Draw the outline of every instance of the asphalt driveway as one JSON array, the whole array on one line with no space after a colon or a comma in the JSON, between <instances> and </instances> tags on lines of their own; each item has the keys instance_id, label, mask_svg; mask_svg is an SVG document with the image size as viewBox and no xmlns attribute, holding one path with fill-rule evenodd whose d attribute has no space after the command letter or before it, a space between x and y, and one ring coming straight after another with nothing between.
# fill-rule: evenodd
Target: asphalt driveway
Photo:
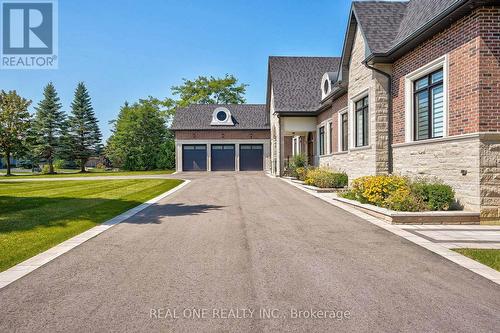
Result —
<instances>
[{"instance_id":1,"label":"asphalt driveway","mask_svg":"<svg viewBox=\"0 0 500 333\"><path fill-rule=\"evenodd\" d=\"M109 230L0 290L0 332L60 332L148 331L177 332L244 332L277 331L290 332L353 331L388 332L404 331L467 332L497 332L500 321L500 288L494 283L409 242L309 195L285 183L258 173L181 174L193 180L188 186L129 220Z\"/></svg>"}]
</instances>

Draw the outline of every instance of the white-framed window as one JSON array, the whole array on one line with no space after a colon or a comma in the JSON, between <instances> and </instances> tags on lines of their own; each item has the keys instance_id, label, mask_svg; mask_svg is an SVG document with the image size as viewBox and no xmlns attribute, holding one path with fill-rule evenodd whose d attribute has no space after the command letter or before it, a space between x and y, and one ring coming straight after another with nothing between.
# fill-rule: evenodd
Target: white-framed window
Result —
<instances>
[{"instance_id":1,"label":"white-framed window","mask_svg":"<svg viewBox=\"0 0 500 333\"><path fill-rule=\"evenodd\" d=\"M348 151L349 145L349 124L348 117L349 119L348 113L346 108L338 113L338 146L338 150L339 152Z\"/></svg>"},{"instance_id":2,"label":"white-framed window","mask_svg":"<svg viewBox=\"0 0 500 333\"><path fill-rule=\"evenodd\" d=\"M448 57L445 55L405 76L405 138L406 142L418 141L422 140L438 138L447 136L448 104Z\"/></svg>"}]
</instances>

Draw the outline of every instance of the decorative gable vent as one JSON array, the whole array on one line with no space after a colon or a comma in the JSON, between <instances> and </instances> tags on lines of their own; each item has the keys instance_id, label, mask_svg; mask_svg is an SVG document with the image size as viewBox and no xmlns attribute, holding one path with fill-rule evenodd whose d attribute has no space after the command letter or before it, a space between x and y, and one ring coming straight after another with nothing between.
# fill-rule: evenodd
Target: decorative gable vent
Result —
<instances>
[{"instance_id":1,"label":"decorative gable vent","mask_svg":"<svg viewBox=\"0 0 500 333\"><path fill-rule=\"evenodd\" d=\"M230 112L228 108L222 107L218 107L213 111L211 125L216 126L234 126L233 120Z\"/></svg>"},{"instance_id":2,"label":"decorative gable vent","mask_svg":"<svg viewBox=\"0 0 500 333\"><path fill-rule=\"evenodd\" d=\"M323 75L323 76L321 80L321 85L322 99L323 99L331 93L333 84L337 79L338 72L328 72Z\"/></svg>"}]
</instances>

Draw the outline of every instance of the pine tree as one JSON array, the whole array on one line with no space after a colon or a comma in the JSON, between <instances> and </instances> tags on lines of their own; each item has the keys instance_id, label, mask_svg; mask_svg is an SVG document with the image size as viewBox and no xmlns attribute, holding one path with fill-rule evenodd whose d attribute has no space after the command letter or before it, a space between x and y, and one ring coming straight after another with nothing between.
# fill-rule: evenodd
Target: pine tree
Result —
<instances>
[{"instance_id":1,"label":"pine tree","mask_svg":"<svg viewBox=\"0 0 500 333\"><path fill-rule=\"evenodd\" d=\"M74 99L71 105L72 112L69 118L67 131L68 139L66 140L69 146L65 148L70 152L71 157L80 162L81 172L85 172L85 165L90 156L95 154L100 147L101 139L101 134L96 117L91 104L91 99L87 90L83 82L79 82L75 92Z\"/></svg>"},{"instance_id":2,"label":"pine tree","mask_svg":"<svg viewBox=\"0 0 500 333\"><path fill-rule=\"evenodd\" d=\"M62 106L54 86L51 82L44 88L44 98L35 109L36 110L35 119L33 124L33 128L35 136L34 145L34 149L35 155L42 159L46 159L49 165L49 173L54 173L54 169L53 162L61 147L62 136L65 119L65 115L63 111L61 111Z\"/></svg>"}]
</instances>

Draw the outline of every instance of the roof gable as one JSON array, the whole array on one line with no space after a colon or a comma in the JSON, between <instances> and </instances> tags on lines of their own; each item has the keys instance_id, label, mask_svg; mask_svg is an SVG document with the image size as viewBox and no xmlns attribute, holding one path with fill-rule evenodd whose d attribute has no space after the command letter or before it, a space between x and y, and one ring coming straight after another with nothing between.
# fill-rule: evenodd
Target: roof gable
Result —
<instances>
[{"instance_id":1,"label":"roof gable","mask_svg":"<svg viewBox=\"0 0 500 333\"><path fill-rule=\"evenodd\" d=\"M315 112L320 105L321 99L321 80L323 75L327 72L333 72L338 71L340 61L340 57L283 57L273 56L269 58L269 80L268 95L273 91L274 107L274 112Z\"/></svg>"}]
</instances>

